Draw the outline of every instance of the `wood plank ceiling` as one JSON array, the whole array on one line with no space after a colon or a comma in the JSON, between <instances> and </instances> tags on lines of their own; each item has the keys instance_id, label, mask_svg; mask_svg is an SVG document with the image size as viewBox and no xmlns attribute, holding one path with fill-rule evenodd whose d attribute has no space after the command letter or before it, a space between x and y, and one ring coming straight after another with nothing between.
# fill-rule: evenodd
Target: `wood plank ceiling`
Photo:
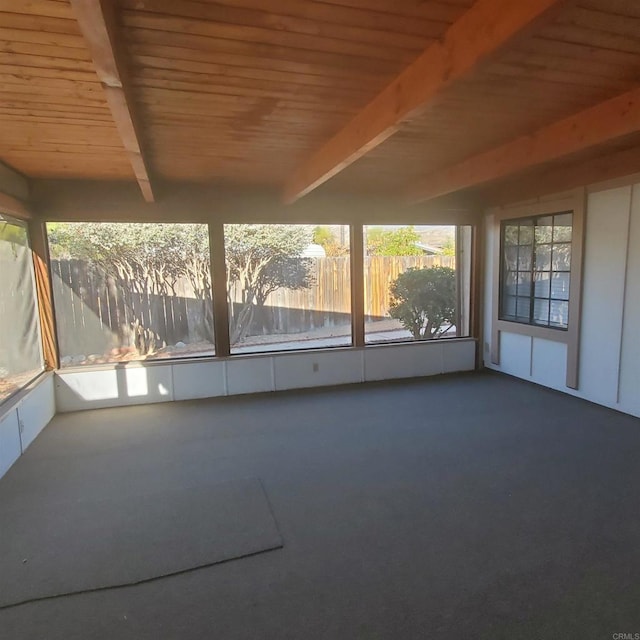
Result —
<instances>
[{"instance_id":1,"label":"wood plank ceiling","mask_svg":"<svg viewBox=\"0 0 640 640\"><path fill-rule=\"evenodd\" d=\"M130 94L146 159L153 180L267 185L282 188L294 171L348 122L431 44L438 41L475 2L471 0L117 0L115 34L127 69ZM417 180L637 87L640 81L640 3L635 0L581 0L562 4L562 11L464 79L442 91L423 114L407 123L394 135L318 188L333 192L403 194ZM0 0L0 79L3 91L0 101L0 159L29 177L91 178L136 180L133 170L69 0ZM585 152L585 158L639 143L635 136Z\"/></svg>"},{"instance_id":2,"label":"wood plank ceiling","mask_svg":"<svg viewBox=\"0 0 640 640\"><path fill-rule=\"evenodd\" d=\"M104 92L95 71L90 54L68 2L45 0L26 1L0 0L0 81L2 89L0 100L0 159L29 177L53 177L76 176L105 179L132 179L133 173L107 104Z\"/></svg>"},{"instance_id":3,"label":"wood plank ceiling","mask_svg":"<svg viewBox=\"0 0 640 640\"><path fill-rule=\"evenodd\" d=\"M350 118L466 10L471 0L440 3L378 2L386 11L365 9L371 3L351 1L354 6L301 0L236 0L222 4L168 0L122 0L122 21L130 55L135 97L142 111L154 167L161 176L173 179L207 180L213 177L244 182L249 178L257 183L282 184L298 162Z\"/></svg>"}]
</instances>

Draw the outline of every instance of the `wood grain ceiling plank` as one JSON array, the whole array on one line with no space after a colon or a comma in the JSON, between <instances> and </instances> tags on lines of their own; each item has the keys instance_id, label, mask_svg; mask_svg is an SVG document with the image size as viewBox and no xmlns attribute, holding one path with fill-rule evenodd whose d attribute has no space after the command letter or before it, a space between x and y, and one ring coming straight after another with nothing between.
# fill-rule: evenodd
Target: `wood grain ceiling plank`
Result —
<instances>
[{"instance_id":1,"label":"wood grain ceiling plank","mask_svg":"<svg viewBox=\"0 0 640 640\"><path fill-rule=\"evenodd\" d=\"M353 88L356 82L353 77L328 77L324 75L297 72L293 73L288 70L283 71L273 67L279 65L263 64L256 64L252 66L249 61L246 67L236 66L229 66L208 62L189 62L144 56L139 56L134 54L131 58L137 69L144 68L150 68L159 70L176 71L187 73L197 73L205 75L221 75L258 80L266 80L278 82L289 82L303 86L317 86L349 88ZM366 77L356 84L365 90L369 87L380 86L377 80L369 81Z\"/></svg>"},{"instance_id":2,"label":"wood grain ceiling plank","mask_svg":"<svg viewBox=\"0 0 640 640\"><path fill-rule=\"evenodd\" d=\"M208 94L214 96L227 96L245 98L269 98L308 108L323 106L329 101L334 104L356 104L364 102L367 98L362 94L356 96L352 93L342 93L338 90L331 88L324 88L308 87L302 92L292 89L290 85L276 85L269 83L258 87L245 83L229 82L224 79L211 79L206 83L204 92L201 86L188 82L183 82L170 79L138 78L132 86L137 88L158 89L178 92L182 95L195 95Z\"/></svg>"},{"instance_id":3,"label":"wood grain ceiling plank","mask_svg":"<svg viewBox=\"0 0 640 640\"><path fill-rule=\"evenodd\" d=\"M577 83L583 83L588 79L589 83L605 85L610 79L625 81L640 78L640 70L634 65L615 64L598 60L593 58L586 65L584 58L569 57L562 55L550 55L546 53L519 50L510 52L501 59L501 63L518 67L523 75L527 74L529 70L538 71L549 71L566 73L581 79Z\"/></svg>"},{"instance_id":4,"label":"wood grain ceiling plank","mask_svg":"<svg viewBox=\"0 0 640 640\"><path fill-rule=\"evenodd\" d=\"M361 100L369 95L367 88L359 85L348 84L337 86L330 84L303 84L296 82L296 76L286 76L278 79L261 77L255 78L247 78L233 74L204 74L147 67L138 69L133 80L134 83L163 82L171 82L180 83L193 88L194 92L205 92L231 88L272 90L276 92L286 91L289 96L293 96L297 99L304 99L308 96L334 96L338 99ZM0 68L0 75L2 75L2 68Z\"/></svg>"},{"instance_id":5,"label":"wood grain ceiling plank","mask_svg":"<svg viewBox=\"0 0 640 640\"><path fill-rule=\"evenodd\" d=\"M558 19L557 24L561 25L565 24L605 33L608 33L637 40L640 32L640 17L635 17L632 15L617 15L606 11L604 4L601 8L596 10L585 8L581 6L576 6Z\"/></svg>"},{"instance_id":6,"label":"wood grain ceiling plank","mask_svg":"<svg viewBox=\"0 0 640 640\"><path fill-rule=\"evenodd\" d=\"M82 37L80 34L65 34L19 29L13 29L7 27L0 21L0 38L3 42L3 48L12 43L35 44L44 46L47 45L57 47L73 49L81 51L74 51L76 56L86 56L86 46Z\"/></svg>"},{"instance_id":7,"label":"wood grain ceiling plank","mask_svg":"<svg viewBox=\"0 0 640 640\"><path fill-rule=\"evenodd\" d=\"M160 102L165 104L176 103L180 104L186 100L190 101L190 106L199 105L207 107L234 107L244 112L252 112L257 108L263 116L267 116L279 110L286 111L311 111L319 116L324 113L345 114L355 113L357 107L337 103L336 101L321 101L311 104L293 99L258 96L250 96L239 94L207 93L203 92L197 93L172 89L142 86L138 86L135 91L136 99L141 102L154 101Z\"/></svg>"},{"instance_id":8,"label":"wood grain ceiling plank","mask_svg":"<svg viewBox=\"0 0 640 640\"><path fill-rule=\"evenodd\" d=\"M80 82L94 83L98 81L94 70L88 71L67 70L53 69L38 67L27 67L11 64L0 64L0 73L16 80L23 80L28 81L33 79L36 80L41 78L50 79L48 78L67 80L72 80Z\"/></svg>"},{"instance_id":9,"label":"wood grain ceiling plank","mask_svg":"<svg viewBox=\"0 0 640 640\"><path fill-rule=\"evenodd\" d=\"M452 21L451 12L445 20L440 13L434 17L405 15L401 13L380 12L363 7L357 8L335 4L333 5L320 2L309 2L305 0L225 0L216 4L216 14L208 13L208 19L217 19L223 11L227 11L226 19L232 16L231 10L252 10L276 16L286 16L324 23L406 34L422 37L432 32L435 38ZM173 13L177 12L182 13L182 5L171 5L164 3L167 10L161 11L158 4L149 4L145 2L141 8L139 0L123 0L122 6L132 10L140 9ZM212 10L212 3L206 3L208 11ZM432 8L437 6L432 2Z\"/></svg>"},{"instance_id":10,"label":"wood grain ceiling plank","mask_svg":"<svg viewBox=\"0 0 640 640\"><path fill-rule=\"evenodd\" d=\"M0 117L7 122L11 122L14 127L23 127L40 125L47 126L53 125L60 126L75 125L85 127L93 127L102 125L112 128L112 121L110 118L104 119L100 119L75 115L71 118L53 114L44 111L34 115L16 110L9 110L0 108Z\"/></svg>"},{"instance_id":11,"label":"wood grain ceiling plank","mask_svg":"<svg viewBox=\"0 0 640 640\"><path fill-rule=\"evenodd\" d=\"M78 26L75 20L59 18L53 18L41 15L27 14L8 12L0 10L0 24L5 28L13 30L24 30L52 34L64 34L79 35ZM21 3L12 3L15 7L19 7ZM5 0L5 2L11 2L11 0Z\"/></svg>"},{"instance_id":12,"label":"wood grain ceiling plank","mask_svg":"<svg viewBox=\"0 0 640 640\"><path fill-rule=\"evenodd\" d=\"M101 101L88 99L84 96L62 96L58 95L53 98L45 94L34 92L30 93L26 92L15 91L13 92L4 92L2 98L2 106L9 108L28 108L31 106L36 106L44 108L45 105L49 105L53 108L63 106L68 110L75 108L100 108L104 107L104 100Z\"/></svg>"},{"instance_id":13,"label":"wood grain ceiling plank","mask_svg":"<svg viewBox=\"0 0 640 640\"><path fill-rule=\"evenodd\" d=\"M2 50L0 53L0 65L21 66L27 68L31 68L76 71L93 72L93 67L91 62L77 59L68 59L56 57L13 53Z\"/></svg>"},{"instance_id":14,"label":"wood grain ceiling plank","mask_svg":"<svg viewBox=\"0 0 640 640\"><path fill-rule=\"evenodd\" d=\"M337 15L330 21L284 14L277 9L273 11L214 3L203 3L190 0L182 0L178 4L173 0L145 0L142 5L138 4L135 13L169 16L178 19L188 19L201 22L237 25L330 39L372 44L378 46L420 51L426 46L427 42L441 36L448 23L428 22L423 23L424 31L418 35L413 33L392 31L388 24L384 29L364 26L363 22L355 22L341 21Z\"/></svg>"},{"instance_id":15,"label":"wood grain ceiling plank","mask_svg":"<svg viewBox=\"0 0 640 640\"><path fill-rule=\"evenodd\" d=\"M216 62L239 66L259 66L261 59L273 64L291 65L290 70L295 73L306 70L298 65L305 65L307 73L312 73L311 69L317 69L315 73L353 77L354 70L377 78L386 74L396 74L401 68L401 62L375 59L363 56L337 54L326 51L316 51L254 41L218 38L173 32L168 37L166 32L149 29L126 28L129 50L135 49L144 54L171 59L179 59L206 62Z\"/></svg>"},{"instance_id":16,"label":"wood grain ceiling plank","mask_svg":"<svg viewBox=\"0 0 640 640\"><path fill-rule=\"evenodd\" d=\"M398 47L381 47L375 44L365 43L280 30L234 24L207 22L158 14L143 14L135 12L123 11L123 20L124 26L158 30L170 34L176 32L218 38L271 44L315 51L323 51L345 55L352 55L374 59L391 60L408 63L415 57L416 51Z\"/></svg>"},{"instance_id":17,"label":"wood grain ceiling plank","mask_svg":"<svg viewBox=\"0 0 640 640\"><path fill-rule=\"evenodd\" d=\"M546 26L540 33L540 36L548 39L580 45L588 46L615 51L630 53L635 55L640 54L640 39L600 30L596 28L588 28L567 23L565 24L554 24Z\"/></svg>"},{"instance_id":18,"label":"wood grain ceiling plank","mask_svg":"<svg viewBox=\"0 0 640 640\"><path fill-rule=\"evenodd\" d=\"M637 55L633 53L606 48L598 47L592 44L574 43L551 39L537 35L531 38L525 39L515 48L518 52L549 56L553 58L565 58L575 60L582 65L588 68L593 64L605 64L614 67L637 67Z\"/></svg>"},{"instance_id":19,"label":"wood grain ceiling plank","mask_svg":"<svg viewBox=\"0 0 640 640\"><path fill-rule=\"evenodd\" d=\"M600 11L605 10L609 13L625 17L629 16L631 17L640 18L640 6L636 0L580 0L580 6L589 9Z\"/></svg>"},{"instance_id":20,"label":"wood grain ceiling plank","mask_svg":"<svg viewBox=\"0 0 640 640\"><path fill-rule=\"evenodd\" d=\"M102 87L97 82L93 85L85 83L78 83L74 81L56 80L52 79L33 81L17 81L12 78L10 78L2 84L3 94L9 94L13 92L28 94L29 93L43 94L44 93L54 101L56 96L75 96L88 99L94 98L98 101L102 96Z\"/></svg>"},{"instance_id":21,"label":"wood grain ceiling plank","mask_svg":"<svg viewBox=\"0 0 640 640\"><path fill-rule=\"evenodd\" d=\"M105 106L97 106L77 105L73 112L64 105L48 104L46 106L40 105L35 105L30 102L9 102L3 101L0 105L0 109L4 112L15 112L26 116L29 115L36 118L42 116L51 116L64 118L68 117L72 118L76 116L81 117L89 117L99 120L104 120L112 123L112 120L109 109Z\"/></svg>"},{"instance_id":22,"label":"wood grain ceiling plank","mask_svg":"<svg viewBox=\"0 0 640 640\"><path fill-rule=\"evenodd\" d=\"M59 18L70 20L75 20L70 4L66 2L58 0L21 0L19 3L12 0L3 0L0 4L0 12L33 15L44 17Z\"/></svg>"},{"instance_id":23,"label":"wood grain ceiling plank","mask_svg":"<svg viewBox=\"0 0 640 640\"><path fill-rule=\"evenodd\" d=\"M451 23L456 20L473 4L473 0L453 3L437 0L395 0L392 4L387 0L320 0L325 4L338 7L345 6L358 9L374 10L383 13L394 14L398 13L406 16L445 21Z\"/></svg>"},{"instance_id":24,"label":"wood grain ceiling plank","mask_svg":"<svg viewBox=\"0 0 640 640\"><path fill-rule=\"evenodd\" d=\"M497 78L507 77L516 78L526 77L548 83L552 94L557 92L553 90L553 85L559 85L556 89L571 90L572 85L596 88L618 93L628 87L629 82L614 76L609 77L578 73L567 69L553 69L537 67L533 65L511 64L505 61L493 63L489 72Z\"/></svg>"}]
</instances>

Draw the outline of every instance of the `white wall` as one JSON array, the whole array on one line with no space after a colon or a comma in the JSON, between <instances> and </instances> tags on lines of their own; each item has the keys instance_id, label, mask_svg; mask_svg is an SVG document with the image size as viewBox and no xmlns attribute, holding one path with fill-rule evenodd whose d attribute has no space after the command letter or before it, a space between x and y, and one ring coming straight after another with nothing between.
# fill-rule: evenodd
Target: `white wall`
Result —
<instances>
[{"instance_id":1,"label":"white wall","mask_svg":"<svg viewBox=\"0 0 640 640\"><path fill-rule=\"evenodd\" d=\"M578 391L565 387L567 348L565 344L504 332L500 333L500 366L493 365L490 360L492 334L493 260L495 255L490 216L487 221L488 238L485 291L485 318L484 356L485 366L556 389L635 415L640 415L640 262L640 184L589 193L586 213L582 311L580 339Z\"/></svg>"},{"instance_id":2,"label":"white wall","mask_svg":"<svg viewBox=\"0 0 640 640\"><path fill-rule=\"evenodd\" d=\"M54 382L53 374L45 374L21 393L19 400L11 404L10 408L0 414L0 478L4 475L53 417L55 413Z\"/></svg>"},{"instance_id":3,"label":"white wall","mask_svg":"<svg viewBox=\"0 0 640 640\"><path fill-rule=\"evenodd\" d=\"M57 372L55 378L56 407L59 412L239 394L327 386L377 380L435 375L450 372L473 370L475 366L475 339L454 339L429 342L371 346L359 349L351 348L234 357L220 360L141 364L130 364L125 367L109 367Z\"/></svg>"}]
</instances>

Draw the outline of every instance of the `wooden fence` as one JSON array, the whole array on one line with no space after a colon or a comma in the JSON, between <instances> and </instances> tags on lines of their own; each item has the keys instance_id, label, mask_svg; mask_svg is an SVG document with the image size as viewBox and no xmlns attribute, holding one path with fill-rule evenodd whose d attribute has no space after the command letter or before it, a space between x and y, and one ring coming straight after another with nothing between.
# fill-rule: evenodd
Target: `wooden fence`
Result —
<instances>
[{"instance_id":1,"label":"wooden fence","mask_svg":"<svg viewBox=\"0 0 640 640\"><path fill-rule=\"evenodd\" d=\"M110 349L132 345L144 351L150 346L161 347L181 342L212 341L211 330L206 328L212 314L211 306L197 299L187 282L179 282L175 290L181 295L158 295L126 291L116 285L113 280L83 261L75 260L51 260L52 283L61 355L74 356L106 353Z\"/></svg>"},{"instance_id":2,"label":"wooden fence","mask_svg":"<svg viewBox=\"0 0 640 640\"><path fill-rule=\"evenodd\" d=\"M137 319L154 337L159 347L181 341L187 343L211 339L203 327L203 316L211 313L210 303L197 300L187 283L179 283L179 295L163 296L120 291L111 280L79 260L52 260L54 297L62 354L88 354L104 352L111 348L133 344L133 325ZM300 290L280 289L269 295L265 305L255 316L249 335L268 333L294 333L349 323L351 308L351 278L349 257L312 258L312 286ZM365 290L365 313L368 319L387 318L389 287L399 274L410 268L441 266L455 267L455 258L451 256L413 256L409 257L366 257L364 262ZM238 286L230 291L231 302L236 306L243 300Z\"/></svg>"},{"instance_id":3,"label":"wooden fence","mask_svg":"<svg viewBox=\"0 0 640 640\"><path fill-rule=\"evenodd\" d=\"M273 293L267 299L265 304L281 320L274 325L284 333L295 332L287 329L283 313L296 311L303 312L314 312L325 317L325 321L312 321L304 327L330 326L332 314L351 314L351 292L350 261L349 257L314 258L312 270L314 285L307 289L296 290L280 289ZM444 266L455 268L455 256L429 256L388 257L384 256L365 257L364 266L365 300L365 315L371 319L388 317L389 287L400 274L410 268L426 268L436 266ZM233 288L232 299L235 304L242 300L240 288Z\"/></svg>"}]
</instances>

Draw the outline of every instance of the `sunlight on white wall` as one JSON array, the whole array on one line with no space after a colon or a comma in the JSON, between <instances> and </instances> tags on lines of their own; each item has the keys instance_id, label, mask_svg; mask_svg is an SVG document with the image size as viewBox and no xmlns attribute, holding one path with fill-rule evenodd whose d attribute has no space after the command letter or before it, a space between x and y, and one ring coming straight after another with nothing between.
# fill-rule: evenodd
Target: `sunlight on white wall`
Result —
<instances>
[{"instance_id":1,"label":"sunlight on white wall","mask_svg":"<svg viewBox=\"0 0 640 640\"><path fill-rule=\"evenodd\" d=\"M84 400L89 401L96 401L110 399L115 399L119 397L117 374L117 370L107 370L103 371L93 371L88 374L84 372L80 372L65 376L65 383L72 391Z\"/></svg>"},{"instance_id":2,"label":"sunlight on white wall","mask_svg":"<svg viewBox=\"0 0 640 640\"><path fill-rule=\"evenodd\" d=\"M134 397L147 396L149 392L147 372L145 368L133 368L125 370L126 385L127 397Z\"/></svg>"}]
</instances>

